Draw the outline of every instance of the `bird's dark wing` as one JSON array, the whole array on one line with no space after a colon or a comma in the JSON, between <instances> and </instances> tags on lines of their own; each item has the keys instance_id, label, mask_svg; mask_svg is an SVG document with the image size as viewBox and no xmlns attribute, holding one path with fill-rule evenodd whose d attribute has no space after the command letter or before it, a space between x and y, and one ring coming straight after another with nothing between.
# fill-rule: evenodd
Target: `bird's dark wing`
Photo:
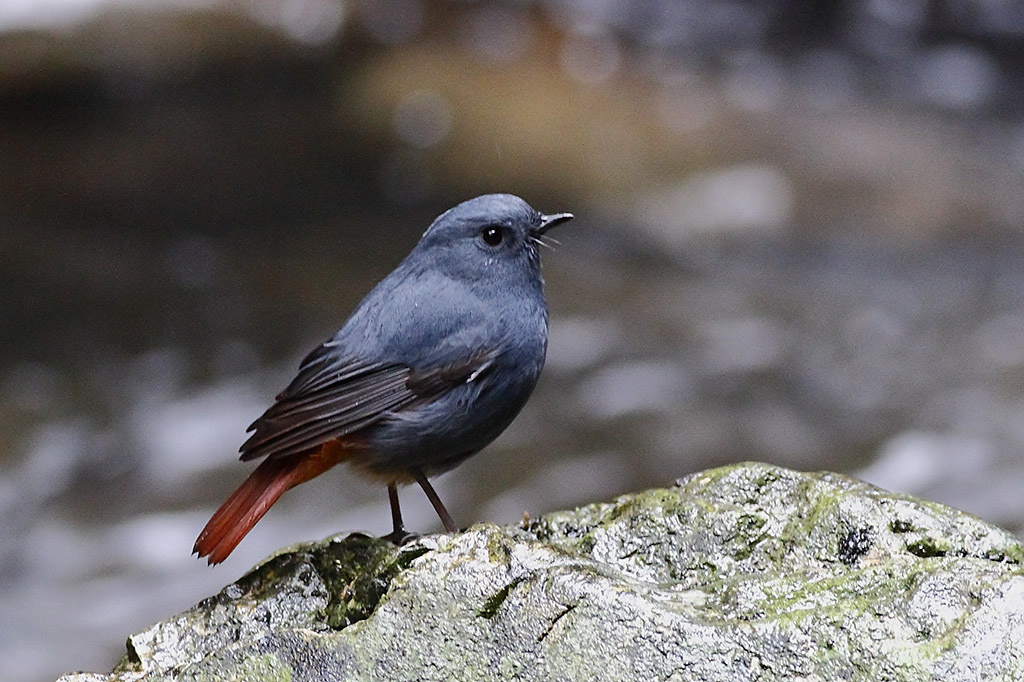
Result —
<instances>
[{"instance_id":1,"label":"bird's dark wing","mask_svg":"<svg viewBox=\"0 0 1024 682\"><path fill-rule=\"evenodd\" d=\"M265 457L285 457L306 452L329 440L346 436L369 426L388 414L433 399L459 385L475 380L490 367L496 354L488 351L477 351L462 360L424 369L416 370L402 364L371 363L347 357L330 340L310 353L302 363L298 374L270 408L248 428L253 433L240 449L242 461Z\"/></svg>"}]
</instances>

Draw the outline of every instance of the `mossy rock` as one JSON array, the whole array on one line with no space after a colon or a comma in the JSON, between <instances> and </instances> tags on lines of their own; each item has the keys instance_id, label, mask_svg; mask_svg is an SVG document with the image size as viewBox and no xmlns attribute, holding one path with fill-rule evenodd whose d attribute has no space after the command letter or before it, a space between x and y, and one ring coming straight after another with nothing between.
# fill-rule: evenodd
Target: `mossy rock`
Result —
<instances>
[{"instance_id":1,"label":"mossy rock","mask_svg":"<svg viewBox=\"0 0 1024 682\"><path fill-rule=\"evenodd\" d=\"M614 501L547 515L524 526L477 525L460 534L427 536L400 548L363 536L336 537L282 551L221 592L184 613L130 637L126 655L111 674L71 674L60 682L114 682L172 680L644 680L707 681L780 680L939 680L1024 679L1024 546L1009 533L948 507L889 493L841 475L801 473L761 464L744 464L693 474L672 487L623 496Z\"/></svg>"}]
</instances>

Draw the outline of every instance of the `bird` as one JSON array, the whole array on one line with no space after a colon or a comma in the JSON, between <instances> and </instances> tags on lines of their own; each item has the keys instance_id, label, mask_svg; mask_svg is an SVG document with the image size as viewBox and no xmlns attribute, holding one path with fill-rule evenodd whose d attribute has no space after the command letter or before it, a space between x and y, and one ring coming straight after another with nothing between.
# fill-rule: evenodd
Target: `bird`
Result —
<instances>
[{"instance_id":1,"label":"bird","mask_svg":"<svg viewBox=\"0 0 1024 682\"><path fill-rule=\"evenodd\" d=\"M247 430L251 434L239 448L241 461L262 461L212 516L194 543L193 552L213 565L223 562L284 492L342 463L387 485L393 531L384 537L398 545L417 536L404 528L397 487L414 482L422 488L448 533L459 530L428 479L450 470L491 443L513 421L533 391L545 361L549 317L539 256L548 230L575 217L570 213L542 214L513 194L487 194L462 202L435 218L408 256L361 300L341 328L302 360L294 378Z\"/></svg>"}]
</instances>

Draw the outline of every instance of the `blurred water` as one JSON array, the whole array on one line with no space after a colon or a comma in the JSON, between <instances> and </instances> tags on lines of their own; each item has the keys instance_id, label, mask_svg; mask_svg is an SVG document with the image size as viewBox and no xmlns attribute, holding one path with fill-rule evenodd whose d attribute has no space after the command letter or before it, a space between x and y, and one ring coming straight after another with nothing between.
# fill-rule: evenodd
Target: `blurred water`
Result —
<instances>
[{"instance_id":1,"label":"blurred water","mask_svg":"<svg viewBox=\"0 0 1024 682\"><path fill-rule=\"evenodd\" d=\"M236 3L209 14L176 14L177 3L151 3L142 14L117 15L128 3L47 3L71 12L60 34L9 31L0 41L0 170L0 572L0 678L17 682L51 678L70 668L110 669L127 635L212 593L277 547L339 531L386 532L390 524L384 490L338 470L284 497L221 569L210 570L188 554L205 519L251 469L234 460L245 429L287 381L305 351L334 331L361 296L405 254L438 211L479 191L515 190L543 210L576 212L544 259L553 316L548 365L532 401L500 441L436 483L457 522L505 522L673 480L703 467L744 460L849 472L886 487L953 504L1019 532L1024 529L1024 267L1021 51L1024 16L1009 3L978 3L964 15L952 4L881 2L804 6L664 1L447 4L410 0L394 3ZM429 502L409 488L402 501L410 528L439 530ZM0 9L0 26L39 27L25 4Z\"/></svg>"}]
</instances>

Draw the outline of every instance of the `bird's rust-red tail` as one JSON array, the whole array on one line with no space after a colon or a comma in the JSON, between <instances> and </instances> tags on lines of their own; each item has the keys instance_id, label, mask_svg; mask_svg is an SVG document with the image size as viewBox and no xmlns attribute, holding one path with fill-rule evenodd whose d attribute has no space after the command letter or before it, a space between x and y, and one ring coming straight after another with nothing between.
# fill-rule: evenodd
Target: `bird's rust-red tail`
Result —
<instances>
[{"instance_id":1,"label":"bird's rust-red tail","mask_svg":"<svg viewBox=\"0 0 1024 682\"><path fill-rule=\"evenodd\" d=\"M206 556L210 565L218 564L224 561L246 535L285 491L322 473L345 458L346 448L336 441L332 441L319 449L304 455L265 459L212 516L196 540L192 551L201 558Z\"/></svg>"}]
</instances>

